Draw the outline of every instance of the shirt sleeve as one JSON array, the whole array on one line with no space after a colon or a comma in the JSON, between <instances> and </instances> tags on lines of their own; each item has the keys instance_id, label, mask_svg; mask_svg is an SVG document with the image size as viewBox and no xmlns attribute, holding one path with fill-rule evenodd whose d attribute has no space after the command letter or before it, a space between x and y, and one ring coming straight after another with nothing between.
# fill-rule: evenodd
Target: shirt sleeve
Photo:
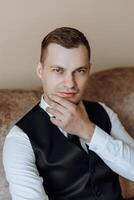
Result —
<instances>
[{"instance_id":1,"label":"shirt sleeve","mask_svg":"<svg viewBox=\"0 0 134 200\"><path fill-rule=\"evenodd\" d=\"M114 171L120 175L132 181L134 181L134 169L133 171L134 163L134 139L128 134L118 118L117 114L104 104L100 103L104 108L108 114L110 118L112 126L111 133L111 135L107 134L107 133L97 126L96 127L90 143L88 143L89 149L93 151L100 156L107 165Z\"/></svg>"},{"instance_id":2,"label":"shirt sleeve","mask_svg":"<svg viewBox=\"0 0 134 200\"><path fill-rule=\"evenodd\" d=\"M3 163L5 171L6 177L9 183L9 187L10 193L12 197L12 200L48 200L48 198L44 190L42 177L40 177L35 163L35 158L33 150L30 142L28 137L19 127L15 126L10 130L10 131L5 140L3 151Z\"/></svg>"}]
</instances>

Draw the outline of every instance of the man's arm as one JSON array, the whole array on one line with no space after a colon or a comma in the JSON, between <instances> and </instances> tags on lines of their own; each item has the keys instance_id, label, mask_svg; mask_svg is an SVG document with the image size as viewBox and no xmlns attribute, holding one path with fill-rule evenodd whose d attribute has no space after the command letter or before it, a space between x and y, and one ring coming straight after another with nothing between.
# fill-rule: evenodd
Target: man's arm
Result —
<instances>
[{"instance_id":1,"label":"man's arm","mask_svg":"<svg viewBox=\"0 0 134 200\"><path fill-rule=\"evenodd\" d=\"M133 171L134 163L134 140L126 131L120 121L116 113L115 113L109 108L106 105L102 104L103 108L104 107L108 114L112 123L111 136L97 126L96 127L90 143L88 143L90 149L97 153L110 168L117 173L122 176L133 181L134 181L134 169Z\"/></svg>"},{"instance_id":2,"label":"man's arm","mask_svg":"<svg viewBox=\"0 0 134 200\"><path fill-rule=\"evenodd\" d=\"M86 142L89 146L89 148L99 155L108 166L114 171L122 176L134 181L134 172L133 168L134 164L134 140L130 137L121 124L116 114L112 110L105 106L105 108L108 113L111 120L112 126L111 135L108 134L92 122L87 114L82 102L80 102L77 105L67 100L62 98L55 95L51 95L52 100L50 103L50 107L45 108L53 117L50 118L51 122L61 128L65 131L73 135L76 135Z\"/></svg>"},{"instance_id":3,"label":"man's arm","mask_svg":"<svg viewBox=\"0 0 134 200\"><path fill-rule=\"evenodd\" d=\"M35 158L33 150L30 142L28 137L19 127L15 126L11 129L11 130L7 136L4 144L3 153L3 162L7 180L8 180L9 184L9 188L12 198L12 200L46 200L48 199L43 187L42 183L43 181L41 177L39 175L37 168L35 164Z\"/></svg>"}]
</instances>

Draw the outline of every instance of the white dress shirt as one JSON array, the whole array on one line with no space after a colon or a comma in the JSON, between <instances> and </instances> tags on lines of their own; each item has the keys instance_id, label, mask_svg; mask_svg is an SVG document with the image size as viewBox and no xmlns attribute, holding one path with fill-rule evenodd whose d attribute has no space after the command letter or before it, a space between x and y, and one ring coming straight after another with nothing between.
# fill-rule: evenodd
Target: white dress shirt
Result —
<instances>
[{"instance_id":1,"label":"white dress shirt","mask_svg":"<svg viewBox=\"0 0 134 200\"><path fill-rule=\"evenodd\" d=\"M7 179L9 183L9 189L13 200L47 200L48 198L43 187L43 178L39 176L39 173L36 166L35 161L35 157L30 141L28 137L19 127L15 125L10 131L5 140L3 151L3 162ZM89 149L93 151L100 156L107 165L114 171L120 175L130 180L134 181L134 169L133 171L134 163L134 139L130 137L122 125L116 113L115 113L108 107L104 104L99 102L104 108L108 114L112 124L111 135L108 134L100 128L96 126L90 143L87 143ZM44 111L48 105L42 97L41 99L40 106ZM80 139L81 144L83 148L87 151L86 145L84 140ZM63 134L67 137L67 133L60 128L59 128Z\"/></svg>"}]
</instances>

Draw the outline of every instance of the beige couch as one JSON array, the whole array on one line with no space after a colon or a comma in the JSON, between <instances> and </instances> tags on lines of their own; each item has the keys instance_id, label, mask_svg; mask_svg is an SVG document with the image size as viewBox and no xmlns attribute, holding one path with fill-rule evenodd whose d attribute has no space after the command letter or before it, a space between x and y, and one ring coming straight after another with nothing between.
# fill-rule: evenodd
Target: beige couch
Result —
<instances>
[{"instance_id":1,"label":"beige couch","mask_svg":"<svg viewBox=\"0 0 134 200\"><path fill-rule=\"evenodd\" d=\"M125 67L123 68L117 68L96 73L92 74L85 94L84 99L89 100L101 101L105 103L118 113L120 119L125 127L132 137L134 137L134 68ZM29 91L21 90L0 90L0 200L10 200L10 195L8 191L8 184L5 178L4 172L2 164L2 149L4 140L9 130L18 119L25 113L34 105L38 102L40 98L41 92L40 90L33 90ZM134 183L120 177L121 186L122 188L122 192L125 198L134 197Z\"/></svg>"}]
</instances>

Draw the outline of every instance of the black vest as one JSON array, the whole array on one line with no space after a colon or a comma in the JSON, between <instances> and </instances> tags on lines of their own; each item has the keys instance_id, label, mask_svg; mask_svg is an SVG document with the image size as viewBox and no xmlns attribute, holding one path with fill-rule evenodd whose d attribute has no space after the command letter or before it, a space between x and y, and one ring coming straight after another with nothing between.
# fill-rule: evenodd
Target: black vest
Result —
<instances>
[{"instance_id":1,"label":"black vest","mask_svg":"<svg viewBox=\"0 0 134 200\"><path fill-rule=\"evenodd\" d=\"M51 123L48 114L37 104L33 109L24 116L16 125L20 127L28 136L32 145L35 155L37 168L41 177L43 177L44 182L43 183L44 188L50 200L97 200L95 199L104 200L122 200L120 185L118 179L118 175L111 170L103 161L97 154L90 150L88 153L75 144L71 143L60 131L56 126ZM106 112L103 107L99 104L95 102L89 102L83 101L88 114L91 120L97 125L109 134L111 129L111 123L109 118Z\"/></svg>"}]
</instances>

